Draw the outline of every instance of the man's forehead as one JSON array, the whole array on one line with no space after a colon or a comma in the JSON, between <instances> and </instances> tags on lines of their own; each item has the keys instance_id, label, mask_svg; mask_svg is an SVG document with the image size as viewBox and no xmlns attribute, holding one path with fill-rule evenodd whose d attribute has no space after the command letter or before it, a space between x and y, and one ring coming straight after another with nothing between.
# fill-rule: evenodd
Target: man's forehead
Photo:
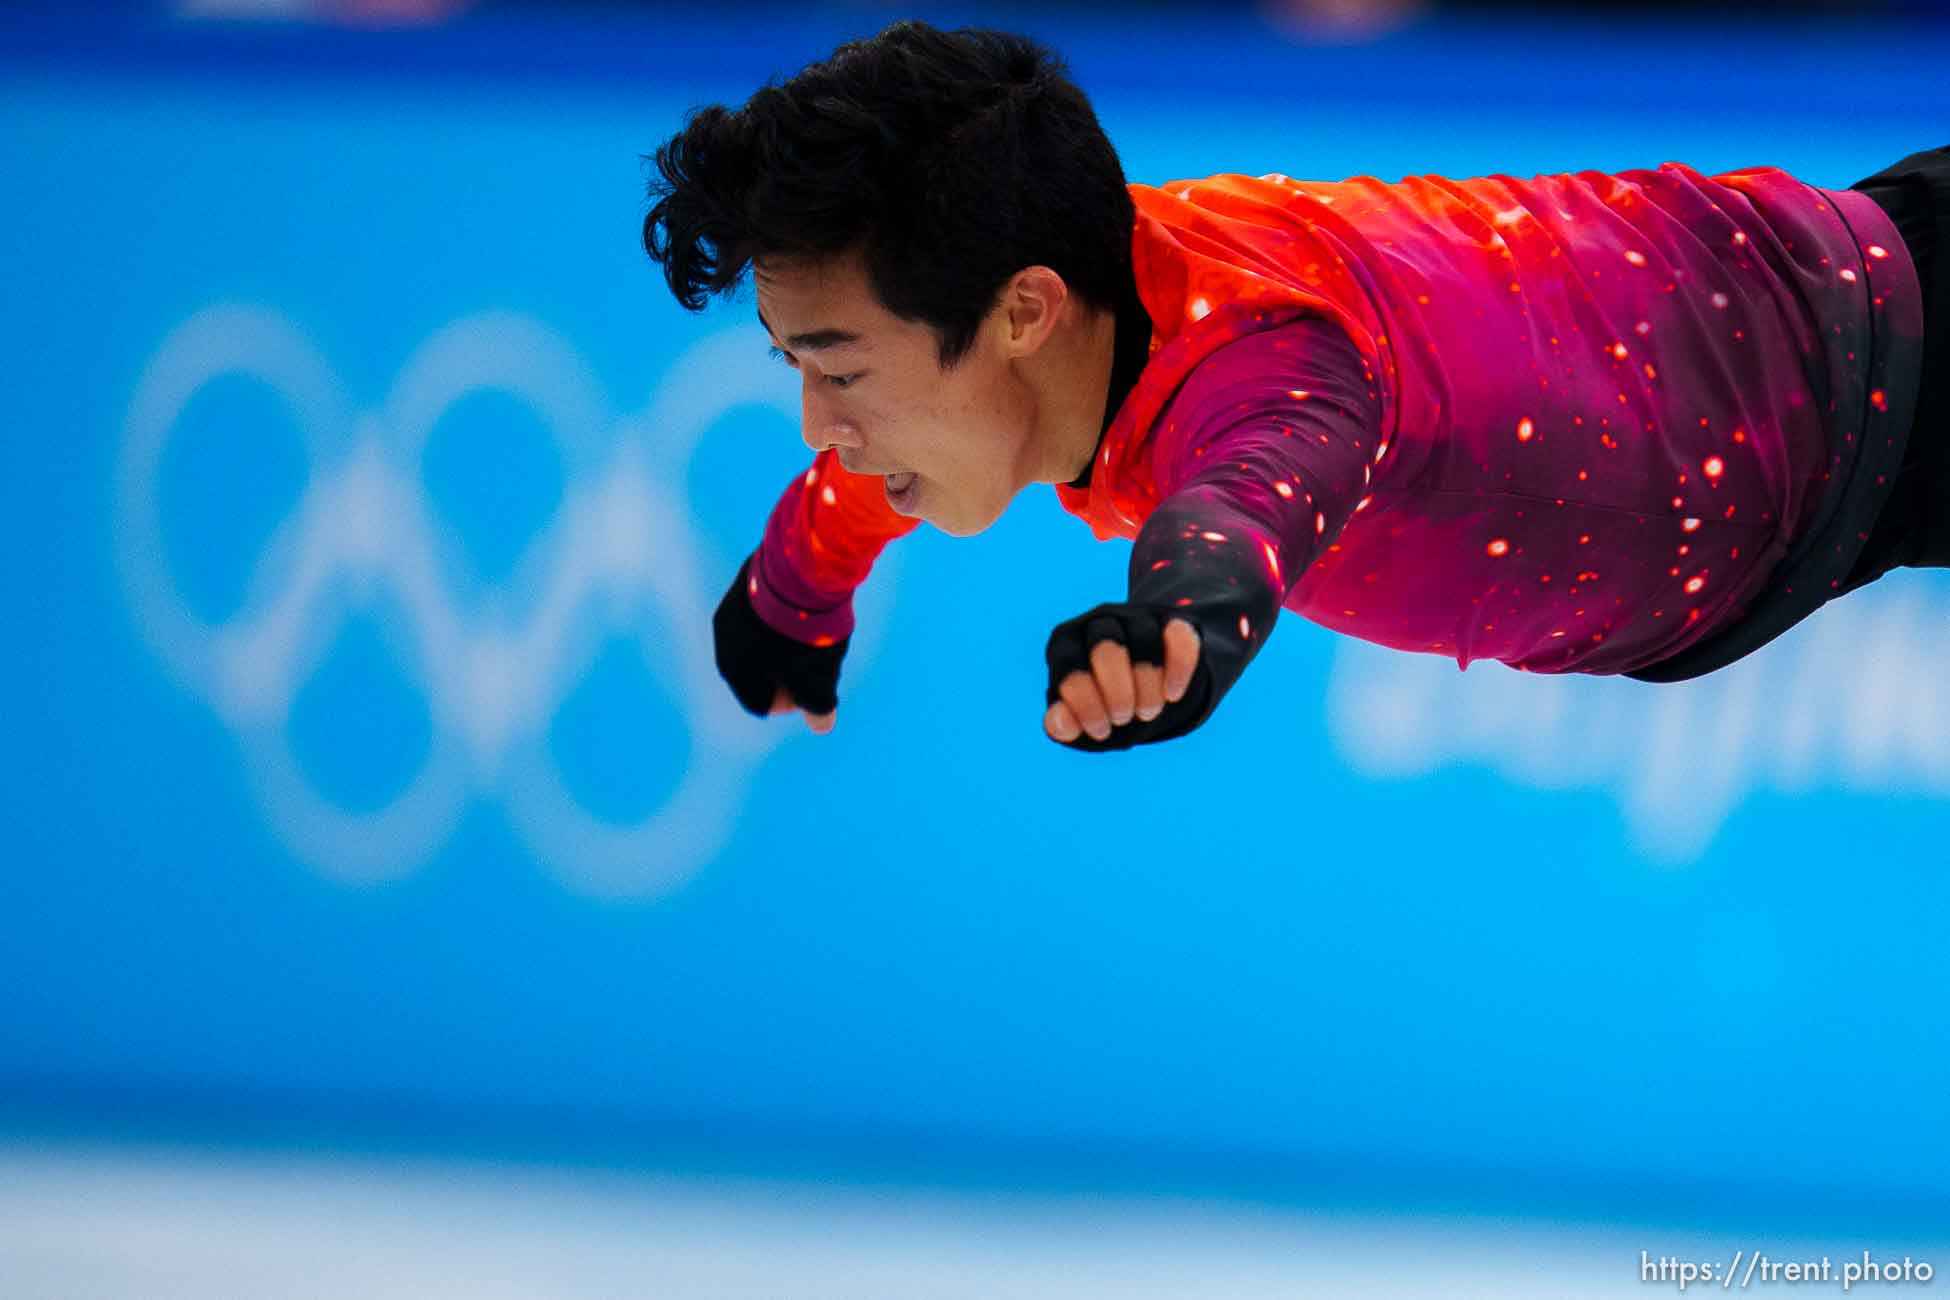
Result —
<instances>
[{"instance_id":1,"label":"man's forehead","mask_svg":"<svg viewBox=\"0 0 1950 1300\"><path fill-rule=\"evenodd\" d=\"M755 280L759 285L774 289L839 291L862 281L864 268L855 254L820 256L801 254L769 254L753 258L752 265Z\"/></svg>"},{"instance_id":2,"label":"man's forehead","mask_svg":"<svg viewBox=\"0 0 1950 1300\"><path fill-rule=\"evenodd\" d=\"M754 259L753 266L759 320L776 339L790 347L808 350L859 343L872 322L871 298L857 272L833 259L799 259Z\"/></svg>"}]
</instances>

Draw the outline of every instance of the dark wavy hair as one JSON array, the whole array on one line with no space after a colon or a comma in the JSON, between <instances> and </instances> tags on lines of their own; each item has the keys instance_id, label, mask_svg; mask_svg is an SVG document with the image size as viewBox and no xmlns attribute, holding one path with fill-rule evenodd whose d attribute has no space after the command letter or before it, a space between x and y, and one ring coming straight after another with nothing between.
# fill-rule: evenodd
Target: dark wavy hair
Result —
<instances>
[{"instance_id":1,"label":"dark wavy hair","mask_svg":"<svg viewBox=\"0 0 1950 1300\"><path fill-rule=\"evenodd\" d=\"M940 30L918 21L901 21L866 40L852 41L783 83L769 83L736 111L717 104L692 111L682 130L656 151L642 240L679 303L693 312L739 283L754 257L827 258L859 249L875 296L893 315L934 327L944 368L961 359L1010 276L1028 265L1048 265L1085 301L1107 311L1128 295L1133 208L1117 153L1058 55L1027 37L985 29Z\"/></svg>"}]
</instances>

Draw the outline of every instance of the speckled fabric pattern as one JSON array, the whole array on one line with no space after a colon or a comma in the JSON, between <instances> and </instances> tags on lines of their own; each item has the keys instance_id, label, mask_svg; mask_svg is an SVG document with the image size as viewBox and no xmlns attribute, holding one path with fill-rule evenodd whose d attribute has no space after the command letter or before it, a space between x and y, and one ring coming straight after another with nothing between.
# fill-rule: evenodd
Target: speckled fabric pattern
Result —
<instances>
[{"instance_id":1,"label":"speckled fabric pattern","mask_svg":"<svg viewBox=\"0 0 1950 1300\"><path fill-rule=\"evenodd\" d=\"M1392 647L1545 672L1636 673L1681 654L1743 618L1796 545L1815 537L1839 581L1863 540L1826 536L1848 491L1878 507L1901 458L1919 380L1923 321L1917 273L1890 217L1865 194L1812 187L1773 167L1707 176L1673 162L1653 170L1451 180L1437 176L1316 182L1226 175L1131 190L1139 212L1132 239L1136 286L1154 328L1150 358L1106 431L1085 486L1056 485L1059 501L1101 537L1133 537L1133 600L1177 580L1260 581L1279 593L1279 604L1324 625ZM850 477L827 452L781 498L761 547L762 617L809 642L850 631L850 595L885 542L915 526L886 506L879 479ZM1170 499L1169 528L1146 537L1146 522Z\"/></svg>"}]
</instances>

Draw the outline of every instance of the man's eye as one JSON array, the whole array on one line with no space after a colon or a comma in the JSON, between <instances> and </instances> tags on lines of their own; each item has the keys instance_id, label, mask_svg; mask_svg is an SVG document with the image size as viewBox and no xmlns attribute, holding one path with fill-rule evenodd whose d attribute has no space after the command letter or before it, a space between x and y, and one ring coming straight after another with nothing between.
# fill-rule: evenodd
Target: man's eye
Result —
<instances>
[{"instance_id":1,"label":"man's eye","mask_svg":"<svg viewBox=\"0 0 1950 1300\"><path fill-rule=\"evenodd\" d=\"M828 382L837 388L847 388L854 384L861 376L860 371L852 374L828 376Z\"/></svg>"}]
</instances>

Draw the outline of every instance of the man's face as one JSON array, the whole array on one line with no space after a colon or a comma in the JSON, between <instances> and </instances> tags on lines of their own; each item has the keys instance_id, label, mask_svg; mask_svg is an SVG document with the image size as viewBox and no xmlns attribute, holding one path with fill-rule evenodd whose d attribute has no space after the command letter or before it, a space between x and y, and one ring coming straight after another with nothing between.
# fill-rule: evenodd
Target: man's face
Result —
<instances>
[{"instance_id":1,"label":"man's face","mask_svg":"<svg viewBox=\"0 0 1950 1300\"><path fill-rule=\"evenodd\" d=\"M1035 410L1030 390L1011 367L1006 346L1007 325L999 308L986 319L971 349L951 368L940 367L935 334L927 325L900 320L877 301L857 254L812 263L773 260L754 263L754 280L760 317L787 363L799 370L802 381L802 437L815 451L833 447L846 470L889 478L890 504L900 513L926 519L950 535L968 536L989 527L1036 471L1031 438Z\"/></svg>"}]
</instances>

